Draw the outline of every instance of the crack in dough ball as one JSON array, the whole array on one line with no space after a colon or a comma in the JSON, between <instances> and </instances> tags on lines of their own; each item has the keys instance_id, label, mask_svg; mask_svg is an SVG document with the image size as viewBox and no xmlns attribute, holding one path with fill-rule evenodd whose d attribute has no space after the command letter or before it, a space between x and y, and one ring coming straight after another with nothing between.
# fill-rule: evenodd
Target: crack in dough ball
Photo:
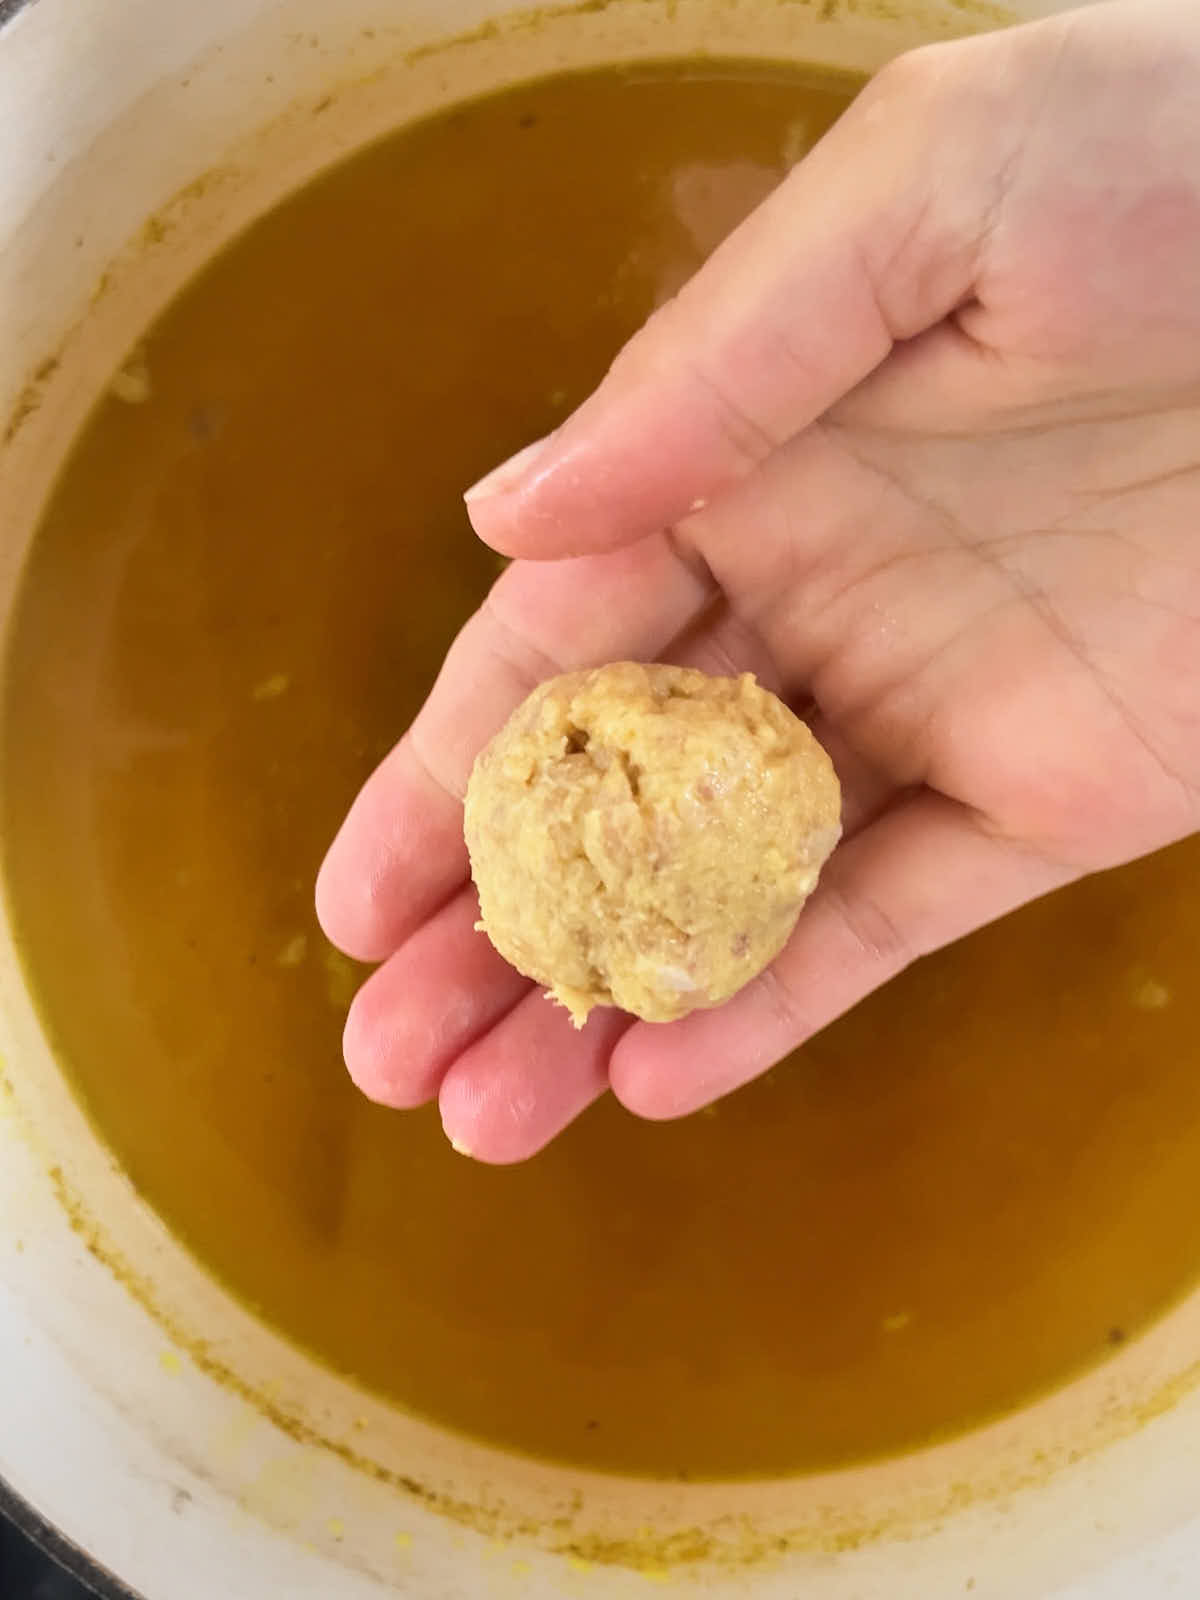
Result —
<instances>
[{"instance_id":1,"label":"crack in dough ball","mask_svg":"<svg viewBox=\"0 0 1200 1600\"><path fill-rule=\"evenodd\" d=\"M479 925L505 960L547 989L581 1027L593 1006L616 1006L647 1021L669 1021L724 1002L767 966L785 944L823 865L840 837L840 790L831 762L806 725L749 674L725 679L674 666L618 663L551 679L536 689L477 758L465 796L465 832L483 920Z\"/></svg>"}]
</instances>

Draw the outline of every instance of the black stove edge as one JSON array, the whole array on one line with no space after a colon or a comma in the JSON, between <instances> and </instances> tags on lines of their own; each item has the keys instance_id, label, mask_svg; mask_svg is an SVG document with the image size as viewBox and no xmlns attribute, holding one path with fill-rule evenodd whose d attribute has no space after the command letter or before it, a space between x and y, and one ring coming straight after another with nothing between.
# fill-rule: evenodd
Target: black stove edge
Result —
<instances>
[{"instance_id":1,"label":"black stove edge","mask_svg":"<svg viewBox=\"0 0 1200 1600\"><path fill-rule=\"evenodd\" d=\"M0 1515L13 1525L22 1536L99 1600L145 1600L99 1565L81 1549L60 1533L36 1511L16 1494L4 1480L0 1478ZM5 0L0 0L0 20L3 20Z\"/></svg>"},{"instance_id":2,"label":"black stove edge","mask_svg":"<svg viewBox=\"0 0 1200 1600\"><path fill-rule=\"evenodd\" d=\"M12 19L31 0L0 0L0 27Z\"/></svg>"}]
</instances>

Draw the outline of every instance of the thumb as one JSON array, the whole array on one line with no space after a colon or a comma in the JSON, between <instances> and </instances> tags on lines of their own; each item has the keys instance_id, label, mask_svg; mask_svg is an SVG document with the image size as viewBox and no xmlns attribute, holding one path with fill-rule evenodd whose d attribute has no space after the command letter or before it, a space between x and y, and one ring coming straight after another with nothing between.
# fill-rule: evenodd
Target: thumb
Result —
<instances>
[{"instance_id":1,"label":"thumb","mask_svg":"<svg viewBox=\"0 0 1200 1600\"><path fill-rule=\"evenodd\" d=\"M1016 76L1006 64L1012 33L931 47L897 59L871 82L831 131L693 277L628 343L597 390L553 435L526 449L466 494L472 523L484 541L506 554L549 559L610 549L670 525L733 482L846 394L884 360L895 342L923 332L970 298L976 259L996 193L995 174L1005 171L1021 127L1009 93L1005 116L985 104ZM984 94L965 92L970 53L982 55Z\"/></svg>"}]
</instances>

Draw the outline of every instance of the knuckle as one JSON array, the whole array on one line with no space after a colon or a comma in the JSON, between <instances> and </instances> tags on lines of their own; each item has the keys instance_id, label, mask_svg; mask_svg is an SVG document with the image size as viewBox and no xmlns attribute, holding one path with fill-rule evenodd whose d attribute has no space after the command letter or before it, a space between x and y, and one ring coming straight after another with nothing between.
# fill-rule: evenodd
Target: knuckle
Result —
<instances>
[{"instance_id":1,"label":"knuckle","mask_svg":"<svg viewBox=\"0 0 1200 1600\"><path fill-rule=\"evenodd\" d=\"M873 968L881 969L889 975L896 973L909 964L916 954L902 930L882 905L870 895L861 891L849 892L835 882L824 885L827 903L832 902L832 907L850 939L855 956L866 960Z\"/></svg>"}]
</instances>

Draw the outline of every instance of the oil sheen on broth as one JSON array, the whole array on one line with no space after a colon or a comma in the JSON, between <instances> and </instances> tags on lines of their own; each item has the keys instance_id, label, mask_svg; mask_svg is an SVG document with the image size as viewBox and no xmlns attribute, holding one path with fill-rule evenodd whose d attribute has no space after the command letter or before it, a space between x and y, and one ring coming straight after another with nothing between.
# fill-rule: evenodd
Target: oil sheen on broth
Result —
<instances>
[{"instance_id":1,"label":"oil sheen on broth","mask_svg":"<svg viewBox=\"0 0 1200 1600\"><path fill-rule=\"evenodd\" d=\"M73 449L30 558L8 661L3 806L8 893L46 1022L96 1125L142 1191L193 1250L266 1317L336 1367L435 1419L533 1453L641 1473L735 1475L813 1469L902 1449L1015 1405L1096 1359L1182 1293L1200 1263L1200 1003L1192 978L1200 925L1195 842L1052 898L916 967L759 1082L711 1112L674 1125L642 1125L605 1102L532 1163L492 1171L452 1154L431 1111L391 1114L360 1099L340 1066L340 1026L357 975L321 941L310 908L315 867L351 795L418 706L451 636L494 577L495 561L468 533L461 488L580 400L625 337L844 106L850 87L790 71L707 65L560 78L456 110L364 152L269 215L208 268L146 335L140 378L101 403Z\"/></svg>"}]
</instances>

